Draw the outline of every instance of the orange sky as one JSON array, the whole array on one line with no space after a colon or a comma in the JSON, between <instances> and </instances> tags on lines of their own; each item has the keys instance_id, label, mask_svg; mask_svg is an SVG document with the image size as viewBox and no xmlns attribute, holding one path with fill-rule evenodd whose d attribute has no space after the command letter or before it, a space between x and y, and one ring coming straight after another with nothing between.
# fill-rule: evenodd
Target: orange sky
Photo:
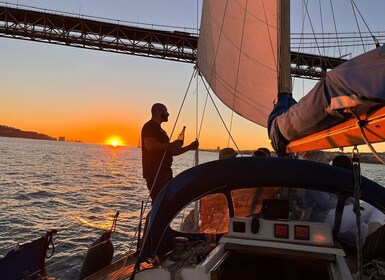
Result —
<instances>
[{"instance_id":1,"label":"orange sky","mask_svg":"<svg viewBox=\"0 0 385 280\"><path fill-rule=\"evenodd\" d=\"M0 58L7 67L1 68L0 98L2 105L0 112L1 124L25 130L35 131L55 137L65 136L67 140L77 140L89 143L104 143L113 135L120 136L125 145L137 146L141 127L150 117L150 107L155 102L162 102L168 107L170 115L169 122L162 125L170 135L185 92L193 70L193 64L180 63L125 55L121 55L18 40L0 38L1 49ZM234 114L232 134L239 148L252 150L262 146L269 147L266 130ZM201 148L228 147L228 135L210 100L207 106L200 137ZM178 134L183 126L187 125L186 144L196 138L196 123L195 108L196 98L195 87L190 90L173 136ZM230 124L231 114L229 109L216 100L217 105L227 125ZM206 94L203 89L199 89L199 115L198 122L200 125ZM384 152L385 144L378 144L375 148ZM367 147L361 146L360 151L368 151ZM231 141L229 146L236 147Z\"/></svg>"},{"instance_id":2,"label":"orange sky","mask_svg":"<svg viewBox=\"0 0 385 280\"><path fill-rule=\"evenodd\" d=\"M183 97L193 70L193 64L172 62L125 55L120 55L18 40L0 38L2 46L1 59L9 68L1 70L2 82L0 88L2 107L0 114L1 124L25 130L35 131L55 137L65 136L67 140L78 140L90 143L104 143L112 135L120 136L126 145L138 146L140 129L145 122L150 119L150 107L155 102L162 102L168 107L170 115L169 122L162 125L170 135ZM201 148L212 148L227 146L228 139L226 131L212 105L208 103L200 138ZM232 133L240 149L251 149L267 144L265 130L234 114ZM196 123L195 108L196 98L195 87L189 91L186 103L176 127L177 134L183 125L187 125L186 142L196 138ZM201 121L203 104L207 93L200 89L199 96L199 124ZM230 124L231 112L216 100L226 122Z\"/></svg>"},{"instance_id":3,"label":"orange sky","mask_svg":"<svg viewBox=\"0 0 385 280\"><path fill-rule=\"evenodd\" d=\"M162 101L168 108L170 114L169 123L163 125L164 129L170 134L193 71L192 64L118 54L5 38L0 38L0 58L4 67L0 67L0 97L1 103L0 124L18 128L24 130L35 131L55 137L64 136L69 140L77 140L89 143L104 143L113 135L120 136L125 145L137 146L141 127L150 117L151 104ZM172 12L179 17L167 17L163 12L155 15L152 6L140 7L132 6L123 1L121 5L128 6L123 9L117 5L108 5L108 10L98 7L105 4L102 0L93 5L87 6L79 1L61 1L62 5L72 5L69 12L78 12L81 7L85 14L130 20L139 19L143 22L155 22L173 25L168 19L178 20L180 26L197 26L196 11L192 9L186 11L186 5L196 7L196 1L189 0L183 3L169 1L170 9L179 9ZM266 130L234 114L232 134L240 149L255 149L262 146L269 146ZM202 148L228 147L228 134L209 100L199 140ZM194 141L196 134L196 80L187 97L186 103L176 127L175 138L185 124L187 126L186 142ZM199 87L198 99L199 107L198 123L200 124L206 95L205 90ZM214 99L228 127L231 119L230 110ZM147 18L139 12L147 8L149 13ZM385 151L385 144L375 145L381 151ZM44 2L44 5L60 5L55 2ZM162 3L162 9L166 9L166 3ZM362 151L368 150L365 146Z\"/></svg>"}]
</instances>

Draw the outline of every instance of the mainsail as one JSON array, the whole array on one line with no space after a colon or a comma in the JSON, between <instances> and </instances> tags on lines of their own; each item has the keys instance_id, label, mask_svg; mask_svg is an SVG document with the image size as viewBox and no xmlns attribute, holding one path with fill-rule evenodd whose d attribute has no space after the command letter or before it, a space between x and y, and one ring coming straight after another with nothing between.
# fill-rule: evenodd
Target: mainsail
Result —
<instances>
[{"instance_id":1,"label":"mainsail","mask_svg":"<svg viewBox=\"0 0 385 280\"><path fill-rule=\"evenodd\" d=\"M203 10L198 47L198 68L221 101L234 111L253 122L266 127L268 116L272 110L277 93L277 30L277 1L265 1L261 0L251 1L227 0L229 1L207 0L203 2Z\"/></svg>"},{"instance_id":2,"label":"mainsail","mask_svg":"<svg viewBox=\"0 0 385 280\"><path fill-rule=\"evenodd\" d=\"M278 68L280 64L278 57L279 47L279 29L280 15L278 1L266 1L260 0L246 1L232 0L222 1L204 0L200 35L198 45L198 68L208 82L215 93L229 108L253 122L268 128L273 147L280 154L284 153L289 142L294 141L344 122L355 117L359 118L365 114L385 105L385 46L371 51L352 59L327 73L324 79L319 82L310 92L295 105L289 109L296 102L287 97L280 104L277 96L278 90ZM331 144L324 148L338 147L332 138ZM385 139L385 132L381 132L382 137L377 139ZM364 144L364 140L353 142ZM277 100L278 106L272 111ZM288 101L292 101L290 106L286 106ZM317 149L317 145L312 148Z\"/></svg>"}]
</instances>

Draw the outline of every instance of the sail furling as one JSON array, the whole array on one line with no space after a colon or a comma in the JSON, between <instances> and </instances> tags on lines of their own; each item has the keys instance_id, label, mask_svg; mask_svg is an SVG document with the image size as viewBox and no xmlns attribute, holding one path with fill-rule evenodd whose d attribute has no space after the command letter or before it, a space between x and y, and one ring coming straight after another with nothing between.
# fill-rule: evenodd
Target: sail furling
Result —
<instances>
[{"instance_id":1,"label":"sail furling","mask_svg":"<svg viewBox=\"0 0 385 280\"><path fill-rule=\"evenodd\" d=\"M219 99L231 109L249 120L265 127L267 126L267 119L273 107L277 94L277 29L277 1L265 1L261 0L251 1L228 0L224 1L204 0L199 39L197 62L199 70Z\"/></svg>"}]
</instances>

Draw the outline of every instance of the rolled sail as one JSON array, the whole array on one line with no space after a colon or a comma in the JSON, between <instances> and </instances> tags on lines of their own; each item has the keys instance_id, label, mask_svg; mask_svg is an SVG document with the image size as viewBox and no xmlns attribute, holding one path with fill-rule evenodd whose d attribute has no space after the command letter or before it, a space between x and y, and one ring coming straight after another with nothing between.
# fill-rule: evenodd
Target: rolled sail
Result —
<instances>
[{"instance_id":1,"label":"rolled sail","mask_svg":"<svg viewBox=\"0 0 385 280\"><path fill-rule=\"evenodd\" d=\"M312 90L296 104L289 108L283 109L284 105L279 108L280 103L287 103L287 98L282 97L282 102L278 102L276 110L272 114L269 125L269 135L273 145L273 148L282 153L289 142L294 141L341 123L353 117L351 110L353 109L356 115L361 115L381 106L385 106L385 55L383 55L385 46L378 48L356 57L344 63L327 73L325 78L316 84Z\"/></svg>"}]
</instances>

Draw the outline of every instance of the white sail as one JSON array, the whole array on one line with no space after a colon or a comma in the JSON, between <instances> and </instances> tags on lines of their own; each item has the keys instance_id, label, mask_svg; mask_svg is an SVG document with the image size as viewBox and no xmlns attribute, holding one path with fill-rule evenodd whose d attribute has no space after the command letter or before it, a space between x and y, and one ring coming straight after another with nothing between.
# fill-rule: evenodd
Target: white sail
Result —
<instances>
[{"instance_id":1,"label":"white sail","mask_svg":"<svg viewBox=\"0 0 385 280\"><path fill-rule=\"evenodd\" d=\"M198 68L208 82L215 93L229 108L253 122L266 127L267 123L267 118L271 111L277 95L277 2L259 0L255 1L235 0L220 1L216 0L205 0L203 4L203 10L198 48Z\"/></svg>"}]
</instances>

